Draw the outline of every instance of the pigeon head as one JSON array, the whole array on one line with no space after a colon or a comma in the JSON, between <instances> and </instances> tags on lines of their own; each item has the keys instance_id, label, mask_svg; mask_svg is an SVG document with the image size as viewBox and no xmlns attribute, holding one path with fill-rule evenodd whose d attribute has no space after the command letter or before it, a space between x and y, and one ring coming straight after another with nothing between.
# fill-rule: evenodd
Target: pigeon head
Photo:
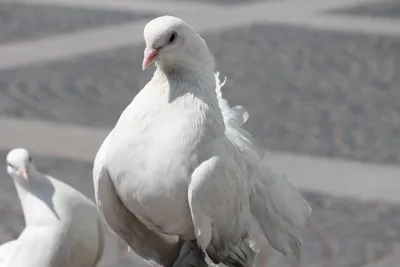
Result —
<instances>
[{"instance_id":1,"label":"pigeon head","mask_svg":"<svg viewBox=\"0 0 400 267\"><path fill-rule=\"evenodd\" d=\"M29 178L29 174L30 172L33 168L32 158L28 150L21 148L18 148L11 150L8 154L6 158L7 167L7 171L12 178L17 179L21 179L21 178L28 182Z\"/></svg>"},{"instance_id":2,"label":"pigeon head","mask_svg":"<svg viewBox=\"0 0 400 267\"><path fill-rule=\"evenodd\" d=\"M199 64L199 62L209 59L208 65L213 65L213 59L204 40L199 36L193 28L180 19L172 16L161 16L150 21L144 28L144 36L146 47L144 53L144 57L142 67L144 71L150 64L154 62L163 69L168 69Z\"/></svg>"}]
</instances>

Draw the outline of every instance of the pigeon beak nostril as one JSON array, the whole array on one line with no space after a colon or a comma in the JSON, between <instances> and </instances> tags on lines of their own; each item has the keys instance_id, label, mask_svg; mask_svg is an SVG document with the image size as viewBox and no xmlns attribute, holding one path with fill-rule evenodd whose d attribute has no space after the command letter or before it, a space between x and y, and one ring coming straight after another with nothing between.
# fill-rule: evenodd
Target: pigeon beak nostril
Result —
<instances>
[{"instance_id":1,"label":"pigeon beak nostril","mask_svg":"<svg viewBox=\"0 0 400 267\"><path fill-rule=\"evenodd\" d=\"M153 62L157 55L159 50L146 48L144 51L144 57L142 65L142 70L143 70L147 69L149 65Z\"/></svg>"},{"instance_id":2,"label":"pigeon beak nostril","mask_svg":"<svg viewBox=\"0 0 400 267\"><path fill-rule=\"evenodd\" d=\"M29 178L28 177L28 172L27 168L21 168L19 171L20 174L27 182Z\"/></svg>"}]
</instances>

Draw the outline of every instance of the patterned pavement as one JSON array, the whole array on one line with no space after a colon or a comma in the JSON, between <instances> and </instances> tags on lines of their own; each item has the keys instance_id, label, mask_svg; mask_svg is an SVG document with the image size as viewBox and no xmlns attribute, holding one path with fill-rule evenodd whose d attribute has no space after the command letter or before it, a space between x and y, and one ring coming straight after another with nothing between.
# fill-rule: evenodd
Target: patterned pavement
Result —
<instances>
[{"instance_id":1,"label":"patterned pavement","mask_svg":"<svg viewBox=\"0 0 400 267\"><path fill-rule=\"evenodd\" d=\"M202 29L202 34L208 43L216 59L218 70L228 78L224 93L231 103L244 105L251 115L246 127L254 134L262 149L384 164L400 164L400 77L400 37L383 35L360 32L348 32L345 25L339 26L344 30L316 27L293 22L296 16L290 17L289 8L299 6L301 1L308 1L309 10L303 7L304 14L310 13L310 21L344 15L359 18L373 17L377 20L397 19L399 2L391 1L367 3L361 0L344 8L345 0L338 1L336 5L327 0L312 1L308 0L287 1L169 0L169 9L182 13L181 3L224 9L243 7L250 11L253 4L280 9L290 23L267 23L269 14L263 21L239 19L244 22L230 25L210 25ZM35 63L0 70L0 116L17 120L30 119L92 127L111 128L120 113L151 76L152 69L142 73L143 42L131 44L56 60L41 60L39 55ZM312 220L303 234L303 266L350 267L372 266L395 267L385 263L397 248L400 237L400 204L359 200L356 195L351 198L336 197L316 192L304 191L313 208ZM160 14L159 8L150 9L133 0L130 9L105 8L107 0L102 0L98 7L82 7L78 0L54 0L52 4L34 4L35 0L29 0L22 4L2 0L0 5L0 55L3 46L54 37L64 34L81 34L87 30L122 26L128 23L142 23ZM91 162L39 155L33 151L38 168L72 185L92 198ZM0 166L0 211L2 215L0 223L0 243L15 238L23 227L22 213L12 184L1 161ZM144 265L136 258L132 256L120 267ZM288 262L278 256L272 260L272 266L288 266ZM7 151L0 149L0 157L4 159ZM135 31L133 38L142 38ZM64 1L68 6L60 5ZM193 20L202 20L193 16Z\"/></svg>"},{"instance_id":2,"label":"patterned pavement","mask_svg":"<svg viewBox=\"0 0 400 267\"><path fill-rule=\"evenodd\" d=\"M34 6L21 3L0 3L0 25L3 25L0 29L0 44L4 43L49 37L56 34L70 33L82 30L86 30L92 28L125 23L139 20L148 19L155 16L152 14L125 12L120 11L116 12L105 10L91 10L79 8L54 6Z\"/></svg>"},{"instance_id":3,"label":"patterned pavement","mask_svg":"<svg viewBox=\"0 0 400 267\"><path fill-rule=\"evenodd\" d=\"M400 16L400 2L397 0L385 0L383 1L378 1L357 5L353 7L344 9L334 10L333 9L332 13L341 14L347 14L355 16L367 16L398 19Z\"/></svg>"}]
</instances>

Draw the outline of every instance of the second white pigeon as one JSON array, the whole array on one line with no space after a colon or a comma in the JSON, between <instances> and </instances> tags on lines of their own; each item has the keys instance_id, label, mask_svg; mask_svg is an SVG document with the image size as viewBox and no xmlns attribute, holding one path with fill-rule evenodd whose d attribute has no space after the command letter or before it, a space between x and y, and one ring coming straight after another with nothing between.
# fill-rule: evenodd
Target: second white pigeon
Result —
<instances>
[{"instance_id":1,"label":"second white pigeon","mask_svg":"<svg viewBox=\"0 0 400 267\"><path fill-rule=\"evenodd\" d=\"M52 177L39 172L36 168L29 153L26 149L18 148L9 152L6 159L8 173L13 179L22 206L26 227L17 239L4 244L0 248L0 267L92 267L96 266L102 255L104 249L102 226L94 203L82 194L70 186Z\"/></svg>"}]
</instances>

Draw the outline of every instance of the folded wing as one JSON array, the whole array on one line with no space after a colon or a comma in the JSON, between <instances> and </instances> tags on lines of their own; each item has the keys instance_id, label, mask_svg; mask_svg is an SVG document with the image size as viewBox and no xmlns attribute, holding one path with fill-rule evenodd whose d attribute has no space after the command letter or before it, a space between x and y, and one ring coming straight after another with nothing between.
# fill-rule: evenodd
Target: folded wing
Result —
<instances>
[{"instance_id":1,"label":"folded wing","mask_svg":"<svg viewBox=\"0 0 400 267\"><path fill-rule=\"evenodd\" d=\"M222 98L221 88L225 82L220 83L218 73L216 73L216 90L220 107L223 115L226 128L226 135L235 146L241 151L247 167L247 175L249 179L251 213L257 221L269 242L275 249L287 256L294 255L298 260L300 257L300 231L305 225L311 214L311 208L302 196L299 191L290 184L284 175L276 173L269 169L262 160L263 157L260 151L254 146L254 142L250 133L241 128L249 116L246 110L240 106L230 108L226 100Z\"/></svg>"},{"instance_id":2,"label":"folded wing","mask_svg":"<svg viewBox=\"0 0 400 267\"><path fill-rule=\"evenodd\" d=\"M103 143L96 156L93 169L93 175L96 203L101 217L105 222L113 233L123 240L137 253L145 260L164 266L172 266L179 254L180 250L181 244L178 244L178 238L174 236L168 236L152 231L127 209L117 194L109 174L104 160L109 138L109 135Z\"/></svg>"}]
</instances>

